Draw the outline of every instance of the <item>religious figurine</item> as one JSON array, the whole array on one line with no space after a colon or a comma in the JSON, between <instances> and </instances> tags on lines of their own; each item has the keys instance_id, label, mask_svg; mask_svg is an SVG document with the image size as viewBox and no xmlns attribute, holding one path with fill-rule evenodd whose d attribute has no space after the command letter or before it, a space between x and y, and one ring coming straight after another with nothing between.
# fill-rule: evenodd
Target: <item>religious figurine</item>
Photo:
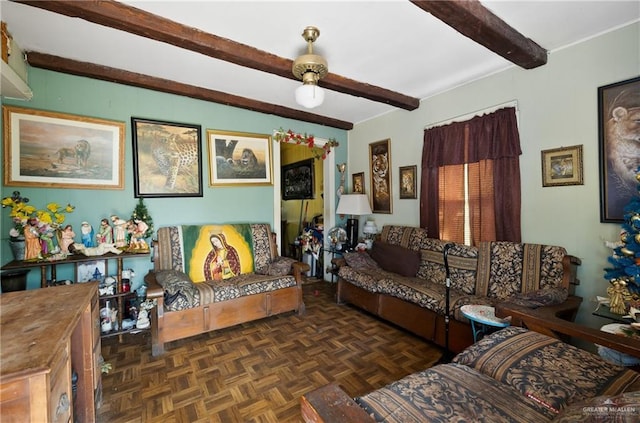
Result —
<instances>
[{"instance_id":1,"label":"religious figurine","mask_svg":"<svg viewBox=\"0 0 640 423\"><path fill-rule=\"evenodd\" d=\"M117 215L112 215L111 220L114 225L114 241L116 247L123 247L127 245L126 237L127 229L127 221L118 217Z\"/></svg>"},{"instance_id":2,"label":"religious figurine","mask_svg":"<svg viewBox=\"0 0 640 423\"><path fill-rule=\"evenodd\" d=\"M74 243L69 246L69 251L74 253L77 252L83 254L87 256L100 256L105 254L109 252L116 254L121 254L123 251L115 247L115 244L108 244L106 243L100 244L96 247L85 247L84 244L78 243Z\"/></svg>"},{"instance_id":3,"label":"religious figurine","mask_svg":"<svg viewBox=\"0 0 640 423\"><path fill-rule=\"evenodd\" d=\"M41 255L42 248L41 246L38 228L37 226L38 222L36 218L30 218L24 228L24 233L26 249L25 254L25 260L37 258Z\"/></svg>"},{"instance_id":4,"label":"religious figurine","mask_svg":"<svg viewBox=\"0 0 640 423\"><path fill-rule=\"evenodd\" d=\"M104 218L100 221L100 226L96 236L96 240L97 244L101 244L106 243L110 244L113 243L113 230L110 224L108 219Z\"/></svg>"},{"instance_id":5,"label":"religious figurine","mask_svg":"<svg viewBox=\"0 0 640 423\"><path fill-rule=\"evenodd\" d=\"M146 233L148 229L148 225L143 221L139 219L135 219L128 222L128 230L131 236L129 244L129 249L134 250L148 250L148 246L144 239Z\"/></svg>"},{"instance_id":6,"label":"religious figurine","mask_svg":"<svg viewBox=\"0 0 640 423\"><path fill-rule=\"evenodd\" d=\"M63 253L69 253L69 246L73 244L76 234L74 233L71 225L66 225L64 229L62 230L61 234L60 243L60 247Z\"/></svg>"},{"instance_id":7,"label":"religious figurine","mask_svg":"<svg viewBox=\"0 0 640 423\"><path fill-rule=\"evenodd\" d=\"M95 247L94 240L94 231L91 225L88 222L84 221L81 224L81 236L82 242L84 246L90 248Z\"/></svg>"}]
</instances>

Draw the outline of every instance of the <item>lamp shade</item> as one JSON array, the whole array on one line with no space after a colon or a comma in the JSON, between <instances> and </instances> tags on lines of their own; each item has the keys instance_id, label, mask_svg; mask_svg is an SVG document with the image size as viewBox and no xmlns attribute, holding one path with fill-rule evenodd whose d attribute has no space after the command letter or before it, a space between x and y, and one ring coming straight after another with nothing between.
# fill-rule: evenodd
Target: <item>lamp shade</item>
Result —
<instances>
[{"instance_id":1,"label":"lamp shade","mask_svg":"<svg viewBox=\"0 0 640 423\"><path fill-rule=\"evenodd\" d=\"M370 220L365 223L365 224L363 228L363 233L368 234L377 234L378 230L378 229L374 221Z\"/></svg>"},{"instance_id":2,"label":"lamp shade","mask_svg":"<svg viewBox=\"0 0 640 423\"><path fill-rule=\"evenodd\" d=\"M348 215L368 215L372 213L368 198L365 194L343 194L340 198L338 206L335 214Z\"/></svg>"},{"instance_id":3,"label":"lamp shade","mask_svg":"<svg viewBox=\"0 0 640 423\"><path fill-rule=\"evenodd\" d=\"M325 94L323 89L315 84L304 84L295 89L295 99L298 104L304 107L309 109L317 107L323 103Z\"/></svg>"}]
</instances>

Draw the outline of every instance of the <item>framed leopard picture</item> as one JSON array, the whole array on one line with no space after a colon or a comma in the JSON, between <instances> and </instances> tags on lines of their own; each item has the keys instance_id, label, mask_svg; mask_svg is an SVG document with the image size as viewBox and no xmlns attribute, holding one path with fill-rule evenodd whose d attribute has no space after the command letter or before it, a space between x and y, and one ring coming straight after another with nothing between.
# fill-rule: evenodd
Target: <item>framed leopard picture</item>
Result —
<instances>
[{"instance_id":1,"label":"framed leopard picture","mask_svg":"<svg viewBox=\"0 0 640 423\"><path fill-rule=\"evenodd\" d=\"M132 128L134 179L135 198L179 197L203 197L202 173L201 125L157 121L132 117Z\"/></svg>"}]
</instances>

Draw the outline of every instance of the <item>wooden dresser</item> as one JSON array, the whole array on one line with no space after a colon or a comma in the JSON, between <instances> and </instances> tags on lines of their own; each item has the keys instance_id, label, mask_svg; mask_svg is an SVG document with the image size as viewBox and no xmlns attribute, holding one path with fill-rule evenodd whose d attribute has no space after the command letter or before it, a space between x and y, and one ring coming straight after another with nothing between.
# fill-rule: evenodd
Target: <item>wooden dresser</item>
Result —
<instances>
[{"instance_id":1,"label":"wooden dresser","mask_svg":"<svg viewBox=\"0 0 640 423\"><path fill-rule=\"evenodd\" d=\"M0 294L0 419L3 423L14 422L95 422L97 403L101 398L100 342L97 282L88 283ZM72 390L72 370L78 374L76 394Z\"/></svg>"}]
</instances>

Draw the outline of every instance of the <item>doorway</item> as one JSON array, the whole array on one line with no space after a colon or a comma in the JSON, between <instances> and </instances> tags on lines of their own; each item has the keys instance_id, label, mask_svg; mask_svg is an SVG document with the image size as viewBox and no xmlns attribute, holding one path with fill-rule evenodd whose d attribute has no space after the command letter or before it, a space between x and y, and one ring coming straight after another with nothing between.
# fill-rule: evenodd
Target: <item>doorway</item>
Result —
<instances>
[{"instance_id":1,"label":"doorway","mask_svg":"<svg viewBox=\"0 0 640 423\"><path fill-rule=\"evenodd\" d=\"M304 160L302 153L307 153L311 157L308 147L299 145L274 142L273 147L274 169L274 221L273 226L278 232L278 247L281 255L287 255L289 245L299 233L299 229L305 220L309 221L320 214L323 220L324 234L335 225L335 216L334 211L336 206L335 189L336 178L335 165L335 154L329 154L325 160L316 159L315 174L315 199L306 201L313 201L313 207L310 202L306 204L301 200L294 200L282 201L281 184L281 167L285 164L283 160L290 162ZM330 280L326 270L327 266L323 265L320 273L316 277L326 280ZM331 259L330 253L324 252L322 263L329 263ZM321 147L328 141L316 138L315 141L317 146ZM294 153L288 153L288 149L293 149ZM283 221L287 222L283 226Z\"/></svg>"}]
</instances>

